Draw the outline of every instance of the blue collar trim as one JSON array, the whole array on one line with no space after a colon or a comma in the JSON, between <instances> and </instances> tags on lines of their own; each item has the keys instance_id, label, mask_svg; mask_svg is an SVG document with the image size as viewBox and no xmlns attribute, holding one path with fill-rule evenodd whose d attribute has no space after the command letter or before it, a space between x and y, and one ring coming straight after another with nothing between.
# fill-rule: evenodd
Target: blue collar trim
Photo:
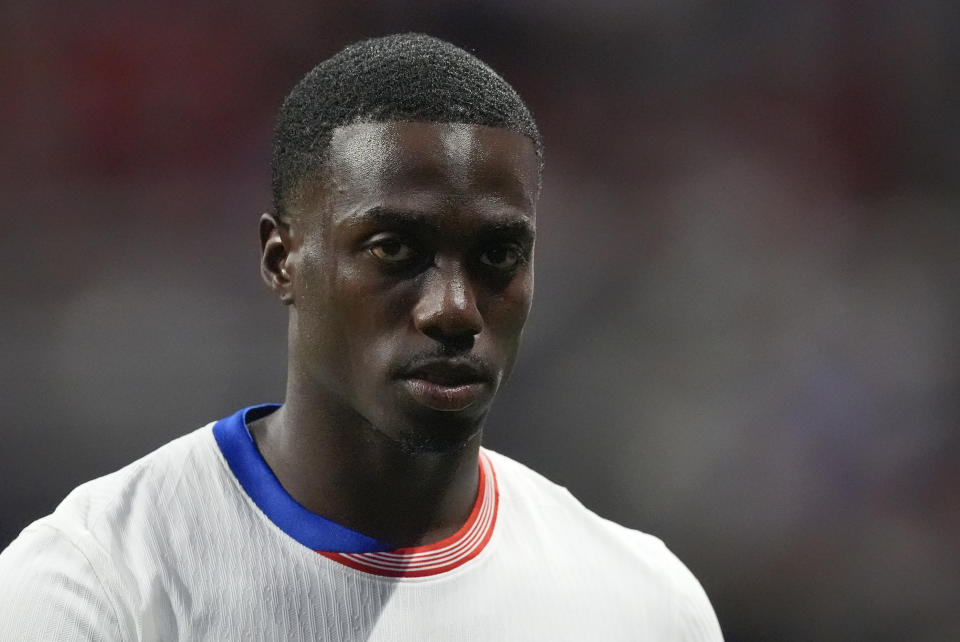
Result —
<instances>
[{"instance_id":1,"label":"blue collar trim","mask_svg":"<svg viewBox=\"0 0 960 642\"><path fill-rule=\"evenodd\" d=\"M303 545L315 551L346 553L363 553L393 550L372 538L347 528L310 511L299 504L284 489L260 453L247 427L248 418L259 419L280 407L276 404L265 404L245 408L217 422L212 428L217 443L231 470L246 493L270 520L285 533Z\"/></svg>"}]
</instances>

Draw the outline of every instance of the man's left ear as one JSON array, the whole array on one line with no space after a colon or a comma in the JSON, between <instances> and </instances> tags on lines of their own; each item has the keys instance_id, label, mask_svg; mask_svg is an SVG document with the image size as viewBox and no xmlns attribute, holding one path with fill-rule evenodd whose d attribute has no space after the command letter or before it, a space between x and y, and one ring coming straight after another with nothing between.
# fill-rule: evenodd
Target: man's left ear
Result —
<instances>
[{"instance_id":1,"label":"man's left ear","mask_svg":"<svg viewBox=\"0 0 960 642\"><path fill-rule=\"evenodd\" d=\"M289 225L278 217L269 213L263 213L260 219L259 231L261 250L261 264L260 268L261 276L268 287L276 293L283 305L291 305L294 301L291 285L291 268L289 264L291 242Z\"/></svg>"}]
</instances>

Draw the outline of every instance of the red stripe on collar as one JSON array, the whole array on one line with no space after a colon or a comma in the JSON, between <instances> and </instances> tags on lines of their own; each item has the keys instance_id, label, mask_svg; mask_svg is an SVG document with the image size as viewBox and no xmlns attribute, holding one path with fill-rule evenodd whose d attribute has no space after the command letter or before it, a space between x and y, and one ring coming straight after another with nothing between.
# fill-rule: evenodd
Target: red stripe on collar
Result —
<instances>
[{"instance_id":1,"label":"red stripe on collar","mask_svg":"<svg viewBox=\"0 0 960 642\"><path fill-rule=\"evenodd\" d=\"M441 574L461 566L477 556L484 548L492 536L498 511L499 495L495 473L487 455L481 449L479 459L479 479L477 499L468 519L456 533L436 543L386 552L356 553L342 553L318 551L323 556L356 570L387 577L423 577Z\"/></svg>"}]
</instances>

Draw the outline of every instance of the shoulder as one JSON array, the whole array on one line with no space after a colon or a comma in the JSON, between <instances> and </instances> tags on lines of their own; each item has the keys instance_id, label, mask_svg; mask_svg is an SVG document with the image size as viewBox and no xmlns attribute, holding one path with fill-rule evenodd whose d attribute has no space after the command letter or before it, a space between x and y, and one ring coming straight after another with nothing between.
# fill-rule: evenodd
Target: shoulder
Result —
<instances>
[{"instance_id":1,"label":"shoulder","mask_svg":"<svg viewBox=\"0 0 960 642\"><path fill-rule=\"evenodd\" d=\"M0 621L4 622L0 640L42 639L47 640L85 640L90 639L117 640L125 638L115 593L108 588L116 583L106 552L76 534L71 536L42 521L31 524L0 556Z\"/></svg>"},{"instance_id":2,"label":"shoulder","mask_svg":"<svg viewBox=\"0 0 960 642\"><path fill-rule=\"evenodd\" d=\"M619 563L632 562L650 567L652 572L660 573L669 571L676 559L660 539L652 535L628 528L600 516L587 508L564 487L551 481L523 464L501 454L486 450L497 476L499 491L508 511L522 514L533 523L527 525L554 535L551 539L562 533L565 541L594 555L614 556Z\"/></svg>"},{"instance_id":3,"label":"shoulder","mask_svg":"<svg viewBox=\"0 0 960 642\"><path fill-rule=\"evenodd\" d=\"M0 633L0 639L40 639L63 640L86 639L120 640L129 629L127 601L130 597L128 576L137 559L137 543L149 538L149 523L163 523L166 519L156 519L157 511L170 504L187 477L199 466L208 467L211 457L216 455L209 425L174 441L115 472L79 486L66 497L53 513L29 525L0 555L0 620L11 623L11 627Z\"/></svg>"},{"instance_id":4,"label":"shoulder","mask_svg":"<svg viewBox=\"0 0 960 642\"><path fill-rule=\"evenodd\" d=\"M76 533L85 533L100 541L115 532L128 531L139 520L151 521L158 511L184 499L184 487L194 483L198 474L208 475L220 457L212 433L212 423L172 441L143 457L112 473L80 485L65 498L52 514L35 523L50 526L70 536Z\"/></svg>"},{"instance_id":5,"label":"shoulder","mask_svg":"<svg viewBox=\"0 0 960 642\"><path fill-rule=\"evenodd\" d=\"M503 455L487 450L496 475L504 509L514 523L506 528L522 529L524 533L514 535L514 540L534 541L538 552L553 565L576 565L585 578L582 582L596 581L604 586L598 592L631 596L646 609L658 610L659 616L670 614L663 620L671 638L691 641L722 640L720 628L710 602L700 583L687 567L658 537L626 527L599 516L587 508L566 489L520 463Z\"/></svg>"}]
</instances>

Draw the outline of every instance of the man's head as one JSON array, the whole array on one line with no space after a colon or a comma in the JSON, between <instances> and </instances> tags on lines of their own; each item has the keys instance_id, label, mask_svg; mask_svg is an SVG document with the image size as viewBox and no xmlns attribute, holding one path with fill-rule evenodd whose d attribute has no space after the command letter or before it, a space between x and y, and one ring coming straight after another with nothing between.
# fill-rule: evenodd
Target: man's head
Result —
<instances>
[{"instance_id":1,"label":"man's head","mask_svg":"<svg viewBox=\"0 0 960 642\"><path fill-rule=\"evenodd\" d=\"M507 83L479 60L447 43L422 35L403 35L362 42L347 48L309 73L286 99L278 120L274 158L274 212L261 217L262 273L268 284L291 309L288 402L293 394L337 423L362 423L409 451L440 451L458 448L477 435L492 399L512 367L533 292L532 256L541 159L539 134L525 105Z\"/></svg>"},{"instance_id":2,"label":"man's head","mask_svg":"<svg viewBox=\"0 0 960 642\"><path fill-rule=\"evenodd\" d=\"M535 144L538 158L542 158L542 140L530 111L515 90L491 68L469 53L445 41L422 34L399 34L354 43L313 68L292 90L281 107L275 127L272 163L272 188L275 214L282 216L288 199L302 179L324 169L332 133L337 127L366 122L405 121L467 123L509 129L528 136Z\"/></svg>"}]
</instances>

